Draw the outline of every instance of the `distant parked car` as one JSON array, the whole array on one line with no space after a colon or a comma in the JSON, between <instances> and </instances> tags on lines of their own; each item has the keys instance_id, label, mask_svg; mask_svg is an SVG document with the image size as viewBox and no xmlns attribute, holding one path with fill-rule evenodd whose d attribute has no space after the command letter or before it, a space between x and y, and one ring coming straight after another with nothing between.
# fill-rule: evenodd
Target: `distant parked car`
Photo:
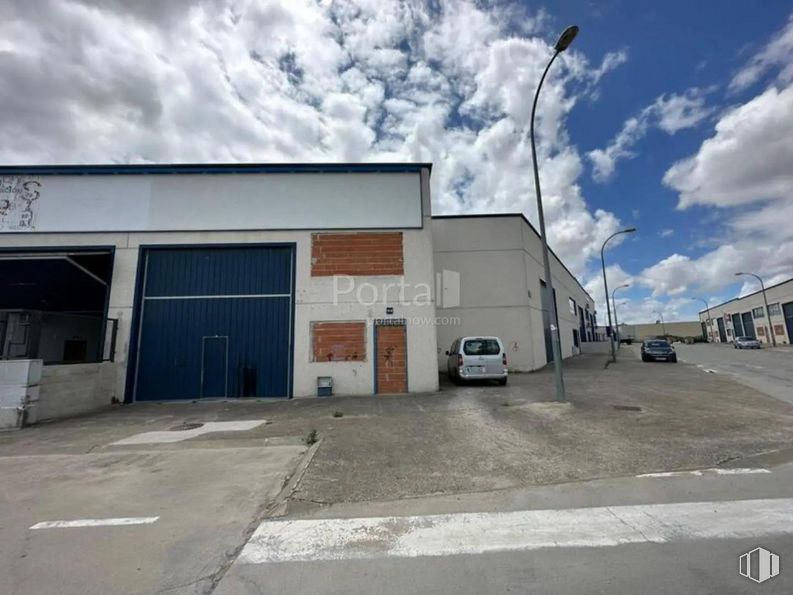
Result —
<instances>
[{"instance_id":1,"label":"distant parked car","mask_svg":"<svg viewBox=\"0 0 793 595\"><path fill-rule=\"evenodd\" d=\"M747 336L740 336L736 337L733 344L735 349L761 349L762 347L761 343L755 338Z\"/></svg>"},{"instance_id":2,"label":"distant parked car","mask_svg":"<svg viewBox=\"0 0 793 595\"><path fill-rule=\"evenodd\" d=\"M641 355L642 361L664 361L677 362L677 356L675 350L667 340L653 339L651 340L646 340L642 343L641 350Z\"/></svg>"},{"instance_id":3,"label":"distant parked car","mask_svg":"<svg viewBox=\"0 0 793 595\"><path fill-rule=\"evenodd\" d=\"M507 359L501 340L497 337L487 336L483 337L462 337L455 340L447 352L447 368L449 376L454 382L461 382L469 380L496 380L502 385L506 385L508 376Z\"/></svg>"}]
</instances>

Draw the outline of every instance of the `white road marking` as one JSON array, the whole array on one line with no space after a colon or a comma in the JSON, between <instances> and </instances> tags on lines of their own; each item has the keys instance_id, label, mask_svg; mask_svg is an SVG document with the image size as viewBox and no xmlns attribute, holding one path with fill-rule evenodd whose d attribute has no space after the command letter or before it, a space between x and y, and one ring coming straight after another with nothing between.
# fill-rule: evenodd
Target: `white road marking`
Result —
<instances>
[{"instance_id":1,"label":"white road marking","mask_svg":"<svg viewBox=\"0 0 793 595\"><path fill-rule=\"evenodd\" d=\"M64 520L40 522L33 525L28 529L32 530L60 528L95 527L152 524L158 520L159 516L153 517L134 517L122 518L88 519Z\"/></svg>"},{"instance_id":2,"label":"white road marking","mask_svg":"<svg viewBox=\"0 0 793 595\"><path fill-rule=\"evenodd\" d=\"M754 474L771 473L771 471L767 469L763 468L719 468L711 470L717 474L722 475L745 474Z\"/></svg>"},{"instance_id":3,"label":"white road marking","mask_svg":"<svg viewBox=\"0 0 793 595\"><path fill-rule=\"evenodd\" d=\"M702 476L706 474L727 475L756 474L771 473L770 470L763 468L710 468L700 470L661 472L636 475L637 478L659 478L672 477L695 476Z\"/></svg>"},{"instance_id":4,"label":"white road marking","mask_svg":"<svg viewBox=\"0 0 793 595\"><path fill-rule=\"evenodd\" d=\"M399 557L444 556L506 551L519 551L556 547L596 547L648 542L655 543L695 539L756 537L761 535L793 533L793 498L719 502L705 502L488 513L443 514L425 516L269 521L261 524L240 553L237 562L247 564Z\"/></svg>"},{"instance_id":5,"label":"white road marking","mask_svg":"<svg viewBox=\"0 0 793 595\"><path fill-rule=\"evenodd\" d=\"M266 423L266 420L244 420L242 421L206 422L201 427L187 430L169 431L156 431L137 434L121 440L111 443L111 445L131 445L179 442L205 434L215 432L222 432L245 431L252 429Z\"/></svg>"}]
</instances>

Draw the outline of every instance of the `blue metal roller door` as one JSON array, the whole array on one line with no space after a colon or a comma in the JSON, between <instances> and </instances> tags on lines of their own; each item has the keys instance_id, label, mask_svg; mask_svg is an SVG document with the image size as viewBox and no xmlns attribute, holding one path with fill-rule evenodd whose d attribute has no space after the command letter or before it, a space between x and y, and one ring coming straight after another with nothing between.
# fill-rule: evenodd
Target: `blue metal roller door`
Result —
<instances>
[{"instance_id":1,"label":"blue metal roller door","mask_svg":"<svg viewBox=\"0 0 793 595\"><path fill-rule=\"evenodd\" d=\"M261 397L284 397L290 395L291 344L292 328L294 246L274 246L147 249L144 254L143 276L135 396L136 400L163 400L250 396Z\"/></svg>"},{"instance_id":2,"label":"blue metal roller door","mask_svg":"<svg viewBox=\"0 0 793 595\"><path fill-rule=\"evenodd\" d=\"M745 335L752 338L756 338L755 329L753 319L751 312L747 312L742 314L742 324Z\"/></svg>"}]
</instances>

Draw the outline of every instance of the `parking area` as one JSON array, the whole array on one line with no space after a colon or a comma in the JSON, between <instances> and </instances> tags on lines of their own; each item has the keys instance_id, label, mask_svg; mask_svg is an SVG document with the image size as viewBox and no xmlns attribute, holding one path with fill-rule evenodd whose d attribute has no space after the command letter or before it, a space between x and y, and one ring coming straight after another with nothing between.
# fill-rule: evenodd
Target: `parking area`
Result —
<instances>
[{"instance_id":1,"label":"parking area","mask_svg":"<svg viewBox=\"0 0 793 595\"><path fill-rule=\"evenodd\" d=\"M606 366L605 355L583 355L565 364L569 403L554 403L552 371L511 375L508 385L455 386L444 382L439 393L383 397L341 397L271 401L223 401L176 404L140 404L0 435L0 473L4 479L0 507L0 593L209 593L262 518L277 513L301 514L332 503L392 500L437 494L454 494L723 465L763 464L753 457L777 451L777 462L793 453L793 406L715 374L687 364L644 364L623 348L619 364ZM82 522L79 527L33 526L58 521ZM314 433L318 441L311 449L303 442Z\"/></svg>"}]
</instances>

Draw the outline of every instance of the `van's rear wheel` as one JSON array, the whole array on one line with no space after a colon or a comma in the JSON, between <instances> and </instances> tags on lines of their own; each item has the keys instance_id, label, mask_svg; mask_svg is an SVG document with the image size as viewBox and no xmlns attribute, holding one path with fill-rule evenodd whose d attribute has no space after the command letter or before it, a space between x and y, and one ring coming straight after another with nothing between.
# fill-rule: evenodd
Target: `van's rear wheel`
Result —
<instances>
[{"instance_id":1,"label":"van's rear wheel","mask_svg":"<svg viewBox=\"0 0 793 595\"><path fill-rule=\"evenodd\" d=\"M499 385L504 386L507 384L507 378L503 378L498 380Z\"/></svg>"}]
</instances>

